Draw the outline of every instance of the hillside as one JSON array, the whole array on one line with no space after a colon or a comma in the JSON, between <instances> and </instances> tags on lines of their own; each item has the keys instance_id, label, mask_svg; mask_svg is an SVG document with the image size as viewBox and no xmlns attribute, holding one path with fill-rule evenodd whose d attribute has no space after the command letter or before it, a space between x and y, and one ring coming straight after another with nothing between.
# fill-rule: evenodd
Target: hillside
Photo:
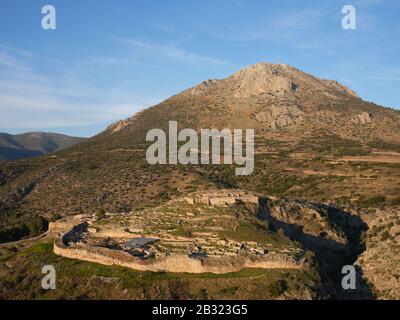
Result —
<instances>
[{"instance_id":1,"label":"hillside","mask_svg":"<svg viewBox=\"0 0 400 320\"><path fill-rule=\"evenodd\" d=\"M353 91L334 81L320 79L289 66L261 63L243 69L225 79L205 81L127 119L119 121L98 135L79 144L57 152L50 156L7 162L0 165L0 228L4 239L16 239L36 235L39 228L26 227L41 216L50 221L71 215L94 214L99 211L126 213L159 207L171 200L196 192L226 189L239 189L282 199L282 207L305 207L298 216L282 216L282 211L271 211L268 219L295 241L299 241L303 247L314 252L327 292L334 295L331 270L327 266L338 256L333 246L327 252L324 246L332 243L323 239L327 236L335 237L325 219L331 220L331 215L340 214L339 230L341 221L357 220L356 230L351 230L352 251L347 253L354 262L369 243L362 237L365 231L364 219L377 212L397 212L400 202L400 111L385 108L359 98ZM146 133L153 128L167 129L169 120L177 120L179 128L255 128L255 170L251 176L235 176L233 165L149 165L145 157L147 144L145 140ZM328 215L320 224L306 214L314 207ZM395 248L399 245L399 235L395 233L391 246ZM304 229L293 232L292 227L300 222ZM379 267L388 268L389 264L382 263ZM391 296L400 295L396 290ZM347 213L354 218L346 218Z\"/></svg>"},{"instance_id":2,"label":"hillside","mask_svg":"<svg viewBox=\"0 0 400 320\"><path fill-rule=\"evenodd\" d=\"M245 69L224 80L206 82L173 97L128 119L119 122L98 135L67 150L56 153L57 157L26 160L4 164L0 169L0 201L2 208L23 208L51 215L57 213L62 215L89 210L95 210L100 206L111 209L129 208L160 200L160 194L167 196L174 190L195 189L218 185L234 185L272 193L284 193L303 179L314 180L313 172L324 174L324 180L335 180L342 185L344 179L348 179L347 185L357 193L384 191L365 189L363 181L356 183L351 180L355 169L348 157L366 156L395 157L400 148L400 112L365 102L355 97L354 93L335 82L320 80L288 66L260 64ZM233 177L229 166L150 166L145 159L145 134L152 128L167 128L169 120L177 120L179 128L256 128L256 172L250 177ZM278 88L271 88L268 83L257 83L265 77L273 82L277 79L288 79ZM341 196L342 189L325 190L325 195L331 199ZM340 163L335 167L327 162L336 157ZM384 176L391 170L384 166L380 173ZM239 92L246 92L246 97L235 97ZM296 90L290 90L290 83L296 83ZM292 189L304 197L307 193ZM53 192L44 191L51 185ZM339 169L341 176L334 175ZM317 189L313 188L312 192L316 195ZM396 183L390 190L396 190ZM52 204L51 210L47 204Z\"/></svg>"},{"instance_id":3,"label":"hillside","mask_svg":"<svg viewBox=\"0 0 400 320\"><path fill-rule=\"evenodd\" d=\"M13 135L5 133L0 133L0 162L11 160L16 160L26 158L34 157L64 149L86 140L84 138L72 137L60 134L40 132L30 132L28 133Z\"/></svg>"}]
</instances>

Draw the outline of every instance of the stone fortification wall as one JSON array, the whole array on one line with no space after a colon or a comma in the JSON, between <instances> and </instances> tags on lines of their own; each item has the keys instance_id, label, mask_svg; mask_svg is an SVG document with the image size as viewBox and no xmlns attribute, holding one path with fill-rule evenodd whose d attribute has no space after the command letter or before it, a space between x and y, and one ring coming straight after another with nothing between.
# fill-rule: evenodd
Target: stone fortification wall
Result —
<instances>
[{"instance_id":1,"label":"stone fortification wall","mask_svg":"<svg viewBox=\"0 0 400 320\"><path fill-rule=\"evenodd\" d=\"M214 264L213 259L197 260L183 254L172 254L168 256L151 260L142 260L133 256L128 253L109 249L80 244L69 247L65 246L61 241L54 242L54 252L59 255L67 258L76 259L108 265L117 265L130 268L141 271L165 272L184 273L211 273L220 274L239 271L244 268L258 268L273 269L277 268L286 269L300 269L302 264L289 261L269 261L266 259L259 259L254 261L243 258L228 259L220 258L224 260Z\"/></svg>"},{"instance_id":2,"label":"stone fortification wall","mask_svg":"<svg viewBox=\"0 0 400 320\"><path fill-rule=\"evenodd\" d=\"M65 234L55 239L54 246L54 252L58 255L68 258L81 260L98 263L105 265L117 265L130 268L141 271L165 272L186 273L211 273L220 274L239 271L244 268L267 268L298 269L302 268L302 263L296 261L290 257L276 255L259 257L254 256L250 257L242 256L229 256L218 258L207 258L203 260L194 259L184 254L173 254L148 260L143 260L128 253L123 251L94 246L78 242L70 244L71 240L80 240L76 230L81 230L82 223Z\"/></svg>"},{"instance_id":3,"label":"stone fortification wall","mask_svg":"<svg viewBox=\"0 0 400 320\"><path fill-rule=\"evenodd\" d=\"M260 197L256 195L250 194L245 194L247 193L231 190L233 191L212 191L207 193L201 194L197 194L192 196L188 196L183 199L190 204L194 204L198 203L213 206L219 206L230 205L234 204L238 202L248 203L259 204Z\"/></svg>"}]
</instances>

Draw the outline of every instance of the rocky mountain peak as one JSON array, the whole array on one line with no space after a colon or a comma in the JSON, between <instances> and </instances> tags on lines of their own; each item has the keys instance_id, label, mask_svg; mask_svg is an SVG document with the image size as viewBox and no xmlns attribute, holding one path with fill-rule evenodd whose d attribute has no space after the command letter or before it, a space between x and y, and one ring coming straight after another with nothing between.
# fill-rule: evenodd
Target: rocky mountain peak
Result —
<instances>
[{"instance_id":1,"label":"rocky mountain peak","mask_svg":"<svg viewBox=\"0 0 400 320\"><path fill-rule=\"evenodd\" d=\"M293 68L288 65L284 64L274 64L266 62L262 62L247 66L243 68L237 72L232 75L233 78L238 80L244 77L251 77L255 78L264 77L270 77L274 76L283 75L287 72Z\"/></svg>"},{"instance_id":2,"label":"rocky mountain peak","mask_svg":"<svg viewBox=\"0 0 400 320\"><path fill-rule=\"evenodd\" d=\"M265 94L271 94L278 97L300 95L305 92L319 92L326 96L333 98L336 96L345 94L357 97L355 92L334 80L323 80L306 73L286 64L274 64L265 62L261 62L244 68L225 79L219 80L207 80L184 92L195 96L212 93L214 89L220 93L228 88L229 95L236 99L244 99Z\"/></svg>"},{"instance_id":3,"label":"rocky mountain peak","mask_svg":"<svg viewBox=\"0 0 400 320\"><path fill-rule=\"evenodd\" d=\"M328 127L330 132L348 138L364 138L367 131L376 130L376 136L382 139L389 134L385 128L399 128L395 125L381 127L382 119L386 119L391 123L398 121L398 115L359 99L353 91L336 81L322 79L285 64L259 63L244 68L223 79L208 79L197 85L169 98L157 105L137 113L133 117L114 123L106 131L111 134L124 134L130 132L136 132L132 136L139 141L143 141L143 134L152 128L161 128L166 129L167 119L178 121L184 126L194 128L216 127L221 128L227 127L250 128L270 133L289 132L297 132L303 136L319 130L326 131ZM399 129L390 129L394 132Z\"/></svg>"},{"instance_id":4,"label":"rocky mountain peak","mask_svg":"<svg viewBox=\"0 0 400 320\"><path fill-rule=\"evenodd\" d=\"M298 86L293 80L291 76L292 70L290 66L282 64L258 63L259 64L252 65L242 69L230 77L238 83L238 88L234 94L234 97L239 98L247 98L268 92L283 93L295 93Z\"/></svg>"}]
</instances>

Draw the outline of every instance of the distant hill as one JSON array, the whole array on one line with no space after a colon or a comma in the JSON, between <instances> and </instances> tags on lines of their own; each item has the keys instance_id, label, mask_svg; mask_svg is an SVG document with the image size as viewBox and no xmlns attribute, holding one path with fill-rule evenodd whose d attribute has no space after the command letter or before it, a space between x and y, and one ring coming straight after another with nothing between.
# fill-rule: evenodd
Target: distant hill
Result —
<instances>
[{"instance_id":1,"label":"distant hill","mask_svg":"<svg viewBox=\"0 0 400 320\"><path fill-rule=\"evenodd\" d=\"M16 160L38 156L67 148L85 140L85 138L76 137L72 137L65 135L53 133L37 132L31 132L22 134L14 135L4 133L0 133L0 163L9 160Z\"/></svg>"}]
</instances>

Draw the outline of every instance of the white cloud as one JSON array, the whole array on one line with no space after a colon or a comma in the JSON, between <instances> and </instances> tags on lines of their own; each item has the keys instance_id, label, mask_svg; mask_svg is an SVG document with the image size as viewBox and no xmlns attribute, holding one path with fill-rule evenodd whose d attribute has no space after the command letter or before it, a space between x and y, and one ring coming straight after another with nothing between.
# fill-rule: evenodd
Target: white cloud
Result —
<instances>
[{"instance_id":1,"label":"white cloud","mask_svg":"<svg viewBox=\"0 0 400 320\"><path fill-rule=\"evenodd\" d=\"M0 67L8 68L12 69L21 70L28 70L29 68L25 65L10 55L5 52L0 52Z\"/></svg>"},{"instance_id":2,"label":"white cloud","mask_svg":"<svg viewBox=\"0 0 400 320\"><path fill-rule=\"evenodd\" d=\"M86 125L119 120L130 116L144 106L148 106L157 102L156 98L150 99L134 94L135 89L117 84L105 90L89 81L84 81L86 70L83 66L91 66L101 70L98 66L124 67L123 63L131 63L133 60L123 60L112 57L102 57L87 59L67 66L53 74L41 74L35 54L20 50L8 50L4 47L0 47L4 50L0 54L0 131L5 131L9 128L21 129L26 128L37 129Z\"/></svg>"},{"instance_id":3,"label":"white cloud","mask_svg":"<svg viewBox=\"0 0 400 320\"><path fill-rule=\"evenodd\" d=\"M160 55L183 62L197 63L199 62L215 64L223 64L226 62L220 59L204 55L199 54L183 49L171 44L165 45L155 44L148 42L140 40L124 37L126 38L116 38L117 40L130 46L136 48L151 52Z\"/></svg>"},{"instance_id":4,"label":"white cloud","mask_svg":"<svg viewBox=\"0 0 400 320\"><path fill-rule=\"evenodd\" d=\"M214 38L226 41L236 41L243 42L260 41L265 41L284 44L297 42L300 43L304 41L303 36L311 31L313 31L319 27L323 19L326 12L317 8L311 9L307 9L296 10L290 9L272 13L267 13L264 19L252 21L251 25L239 25L240 28L229 26L225 29L223 27L217 30L210 30L209 32Z\"/></svg>"}]
</instances>

